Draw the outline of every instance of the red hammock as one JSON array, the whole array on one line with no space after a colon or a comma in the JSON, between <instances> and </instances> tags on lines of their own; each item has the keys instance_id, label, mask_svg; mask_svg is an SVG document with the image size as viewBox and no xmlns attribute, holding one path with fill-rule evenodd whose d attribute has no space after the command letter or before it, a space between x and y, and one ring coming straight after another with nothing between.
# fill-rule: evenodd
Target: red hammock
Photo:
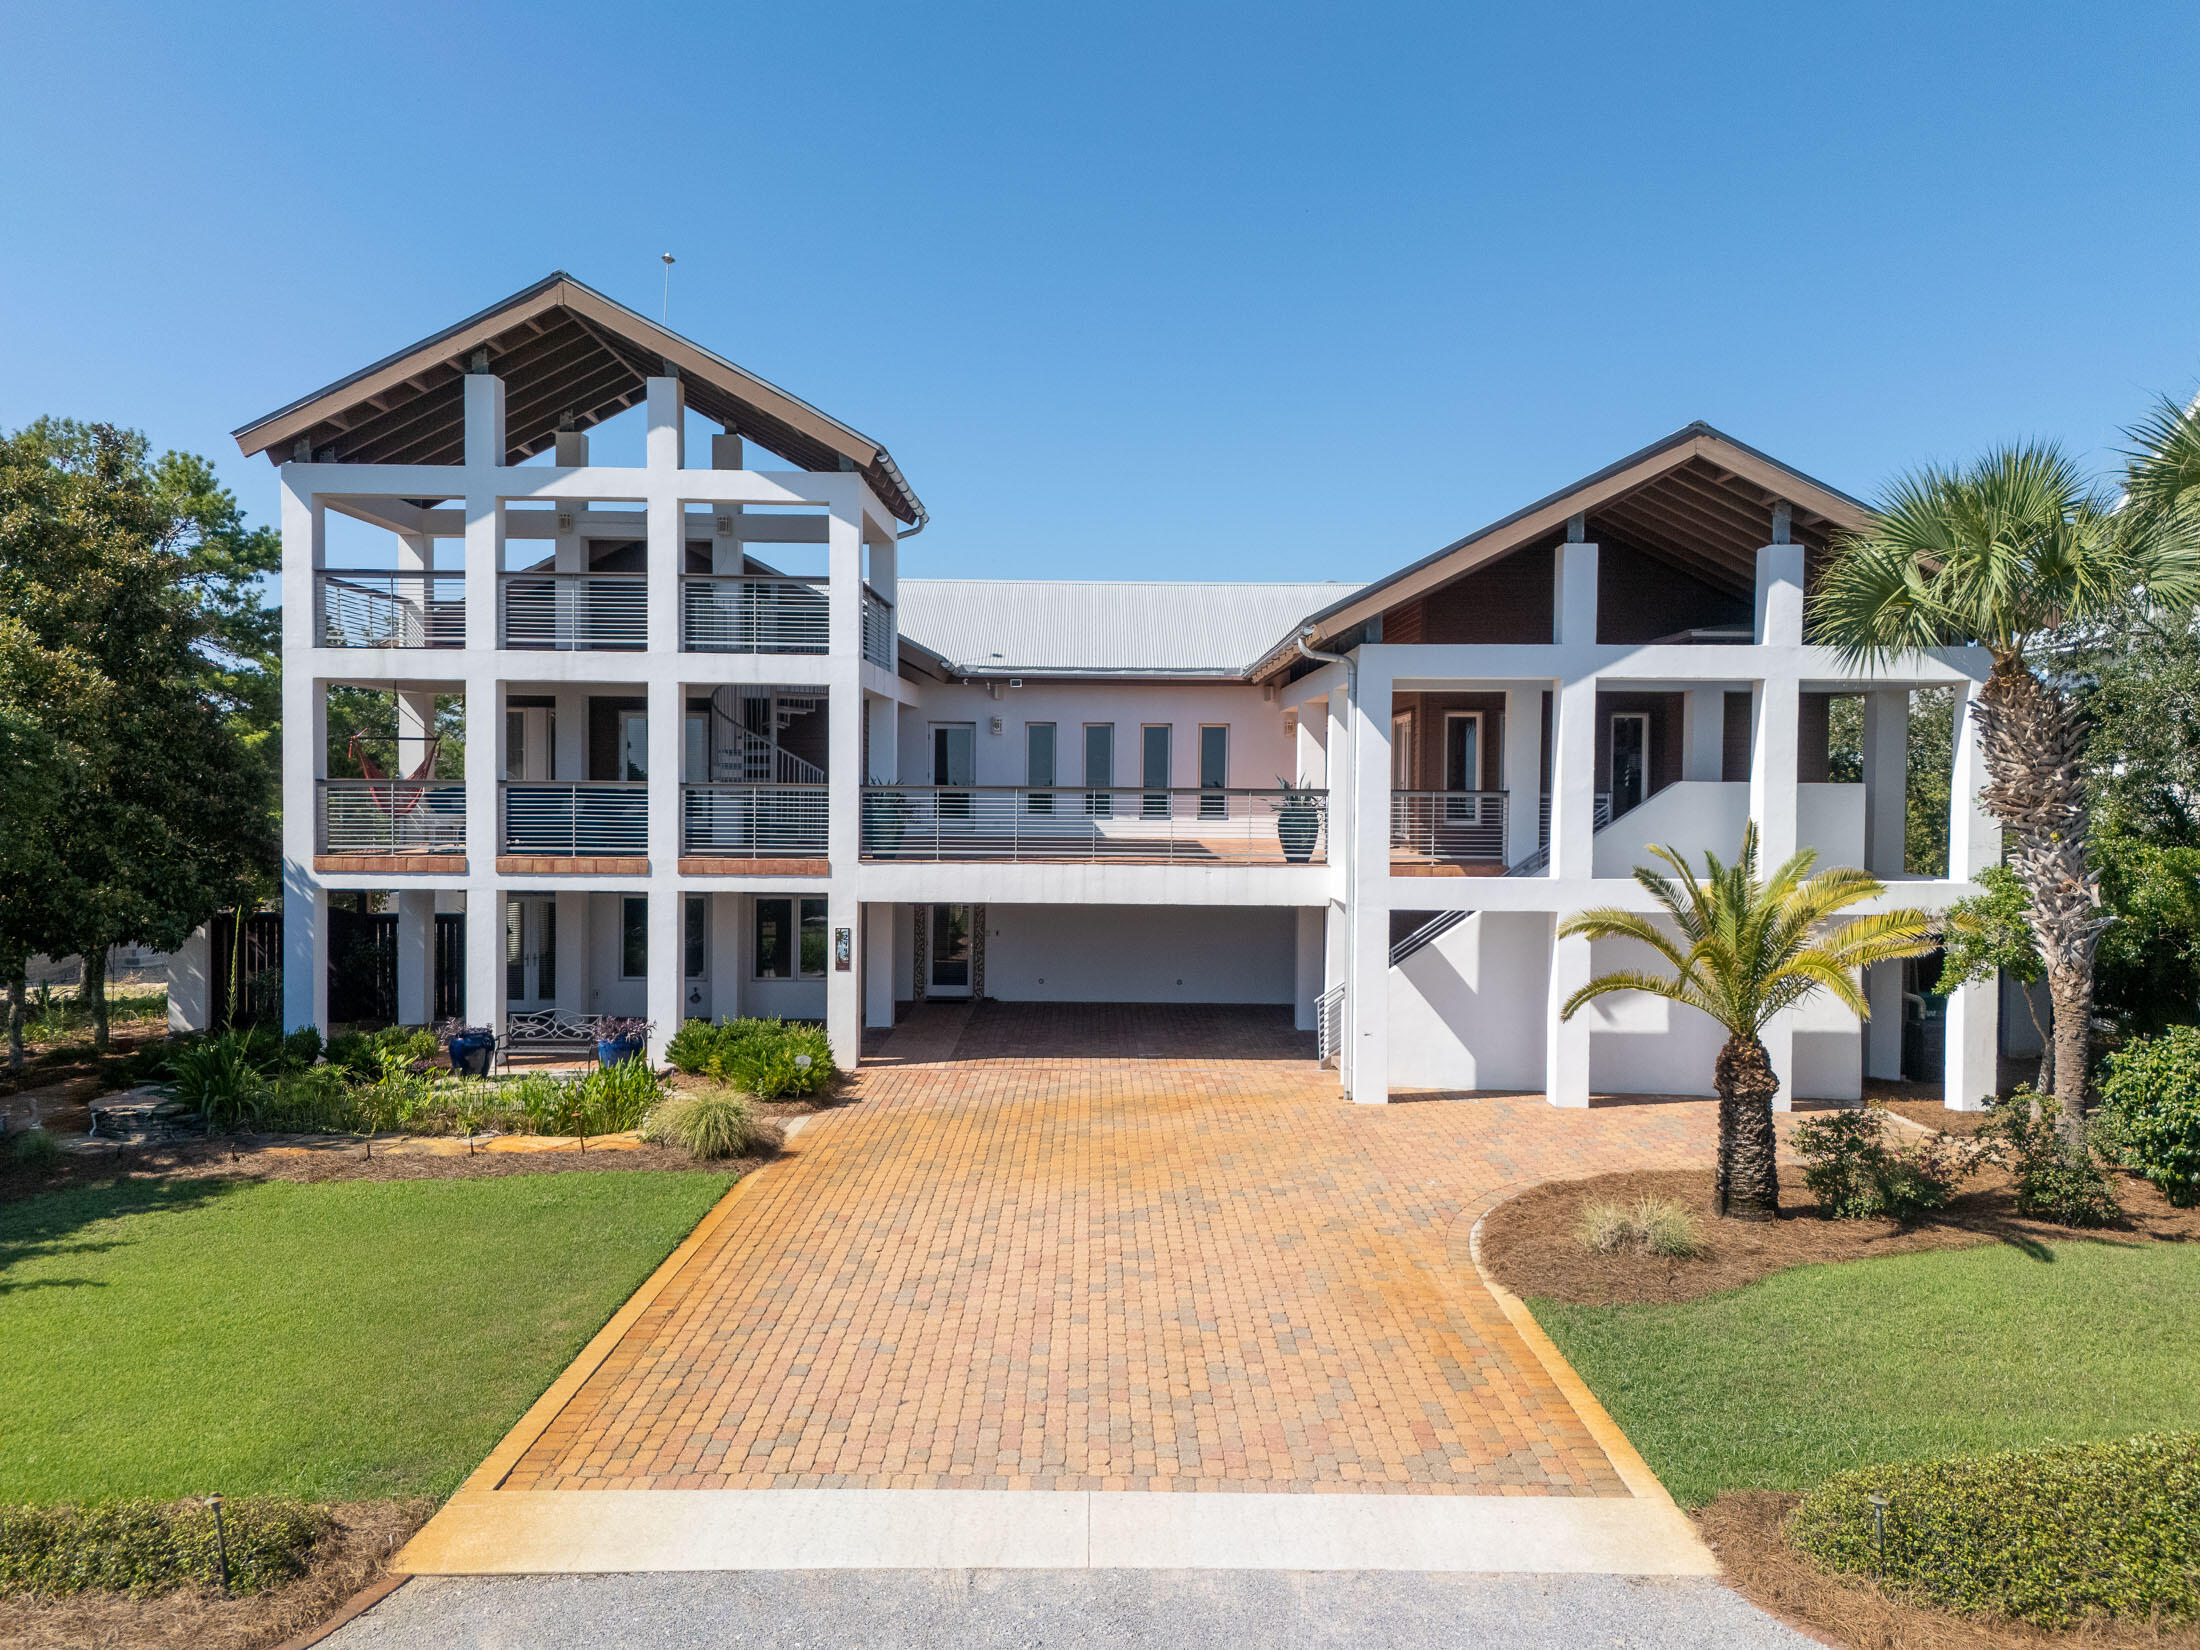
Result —
<instances>
[{"instance_id":1,"label":"red hammock","mask_svg":"<svg viewBox=\"0 0 2200 1650\"><path fill-rule=\"evenodd\" d=\"M398 783L392 783L362 746L364 735L354 733L348 743L348 754L359 766L368 784L368 795L386 816L396 818L403 817L418 808L426 792L418 782L431 778L439 754L440 736L428 736L425 758L414 772ZM380 780L388 784L387 793L378 793L372 782ZM400 800L400 782L405 788Z\"/></svg>"}]
</instances>

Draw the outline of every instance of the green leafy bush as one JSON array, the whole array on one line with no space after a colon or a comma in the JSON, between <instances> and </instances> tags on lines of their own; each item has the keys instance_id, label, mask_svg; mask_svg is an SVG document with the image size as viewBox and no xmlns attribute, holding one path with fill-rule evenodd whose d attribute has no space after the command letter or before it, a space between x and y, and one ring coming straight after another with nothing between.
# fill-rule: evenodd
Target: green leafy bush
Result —
<instances>
[{"instance_id":1,"label":"green leafy bush","mask_svg":"<svg viewBox=\"0 0 2200 1650\"><path fill-rule=\"evenodd\" d=\"M1993 1615L2061 1628L2093 1615L2189 1620L2200 1614L2200 1434L2173 1434L2109 1443L2068 1445L1945 1461L1881 1465L1839 1475L1805 1497L1787 1529L1790 1542L1827 1569L1875 1576L1888 1590L1913 1601L1966 1615ZM1884 1552L1874 1552L1872 1497L1884 1496Z\"/></svg>"},{"instance_id":2,"label":"green leafy bush","mask_svg":"<svg viewBox=\"0 0 2200 1650\"><path fill-rule=\"evenodd\" d=\"M169 1086L173 1097L198 1114L208 1132L228 1132L258 1120L265 1106L270 1088L249 1035L232 1032L174 1051L169 1062L173 1076Z\"/></svg>"},{"instance_id":3,"label":"green leafy bush","mask_svg":"<svg viewBox=\"0 0 2200 1650\"><path fill-rule=\"evenodd\" d=\"M635 1129L662 1100L665 1092L663 1081L645 1059L633 1059L598 1067L573 1087L581 1093L576 1120L586 1126L569 1132L600 1134Z\"/></svg>"},{"instance_id":4,"label":"green leafy bush","mask_svg":"<svg viewBox=\"0 0 2200 1650\"><path fill-rule=\"evenodd\" d=\"M358 1109L351 1082L344 1067L322 1063L279 1077L271 1084L260 1114L261 1125L270 1131L290 1133L353 1132Z\"/></svg>"},{"instance_id":5,"label":"green leafy bush","mask_svg":"<svg viewBox=\"0 0 2200 1650\"><path fill-rule=\"evenodd\" d=\"M0 1506L0 1593L54 1596L99 1591L145 1596L190 1587L217 1588L222 1576L214 1512L202 1502L124 1501L87 1506ZM333 1526L326 1511L295 1501L272 1498L240 1498L226 1501L222 1511L231 1592L246 1595L277 1587L304 1574L313 1547Z\"/></svg>"},{"instance_id":6,"label":"green leafy bush","mask_svg":"<svg viewBox=\"0 0 2200 1650\"><path fill-rule=\"evenodd\" d=\"M683 1074L694 1075L703 1072L711 1057L725 1045L721 1034L729 1028L715 1024L705 1019L687 1019L667 1042L665 1056L668 1063Z\"/></svg>"},{"instance_id":7,"label":"green leafy bush","mask_svg":"<svg viewBox=\"0 0 2200 1650\"><path fill-rule=\"evenodd\" d=\"M1946 1135L1890 1143L1887 1113L1877 1106L1811 1118L1796 1127L1794 1139L1807 1188L1828 1214L1845 1219L1890 1218L1906 1224L1945 1207L1982 1159L1982 1153Z\"/></svg>"},{"instance_id":8,"label":"green leafy bush","mask_svg":"<svg viewBox=\"0 0 2200 1650\"><path fill-rule=\"evenodd\" d=\"M371 1032L350 1032L333 1039L328 1046L328 1060L369 1080L407 1072L417 1062L433 1060L439 1050L435 1034L424 1029L392 1026Z\"/></svg>"},{"instance_id":9,"label":"green leafy bush","mask_svg":"<svg viewBox=\"0 0 2200 1650\"><path fill-rule=\"evenodd\" d=\"M59 1162L63 1154L59 1141L49 1130L39 1125L35 1125L16 1135L11 1151L13 1160L24 1167L40 1169L48 1168Z\"/></svg>"},{"instance_id":10,"label":"green leafy bush","mask_svg":"<svg viewBox=\"0 0 2200 1650\"><path fill-rule=\"evenodd\" d=\"M801 1022L748 1020L731 1022L720 1030L733 1034L707 1064L706 1071L713 1079L765 1099L808 1096L822 1091L835 1076L829 1041L821 1027Z\"/></svg>"},{"instance_id":11,"label":"green leafy bush","mask_svg":"<svg viewBox=\"0 0 2200 1650\"><path fill-rule=\"evenodd\" d=\"M2103 1090L2103 1106L2096 1123L2111 1138L2124 1163L2150 1180L2174 1206L2200 1206L2200 1026L2176 1026L2162 1036L2136 1040L2108 1058Z\"/></svg>"},{"instance_id":12,"label":"green leafy bush","mask_svg":"<svg viewBox=\"0 0 2200 1650\"><path fill-rule=\"evenodd\" d=\"M2010 1169L2014 1180L2016 1209L2018 1214L2073 1228L2097 1228L2115 1223L2124 1213L2101 1159L2101 1142L2090 1134L2075 1152L2062 1140L2055 1124L2060 1109L2054 1100L2022 1089L2000 1104L1979 1137L1991 1155ZM2035 1121L2030 1112L2035 1101L2041 1114Z\"/></svg>"},{"instance_id":13,"label":"green leafy bush","mask_svg":"<svg viewBox=\"0 0 2200 1650\"><path fill-rule=\"evenodd\" d=\"M640 1130L645 1140L682 1147L699 1161L745 1155L762 1142L766 1127L758 1121L748 1097L726 1087L675 1095L655 1107Z\"/></svg>"}]
</instances>

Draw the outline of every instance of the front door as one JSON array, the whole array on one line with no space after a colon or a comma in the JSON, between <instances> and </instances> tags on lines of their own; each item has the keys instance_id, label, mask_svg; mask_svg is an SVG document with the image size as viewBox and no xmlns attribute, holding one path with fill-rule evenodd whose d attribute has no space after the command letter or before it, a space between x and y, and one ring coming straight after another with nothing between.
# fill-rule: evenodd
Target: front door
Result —
<instances>
[{"instance_id":1,"label":"front door","mask_svg":"<svg viewBox=\"0 0 2200 1650\"><path fill-rule=\"evenodd\" d=\"M1608 784L1611 816L1616 818L1640 804L1646 798L1650 747L1649 717L1645 712L1615 713L1611 719L1611 752Z\"/></svg>"},{"instance_id":2,"label":"front door","mask_svg":"<svg viewBox=\"0 0 2200 1650\"><path fill-rule=\"evenodd\" d=\"M506 900L506 992L509 1009L539 1009L553 1006L556 995L556 904L553 896L520 896Z\"/></svg>"},{"instance_id":3,"label":"front door","mask_svg":"<svg viewBox=\"0 0 2200 1650\"><path fill-rule=\"evenodd\" d=\"M972 988L973 950L972 908L967 905L935 904L931 909L928 996L942 998L969 997Z\"/></svg>"},{"instance_id":4,"label":"front door","mask_svg":"<svg viewBox=\"0 0 2200 1650\"><path fill-rule=\"evenodd\" d=\"M932 783L936 788L968 786L974 783L974 723L934 723L932 727ZM968 793L943 790L938 797L938 811L941 818L968 819L971 813L972 799Z\"/></svg>"}]
</instances>

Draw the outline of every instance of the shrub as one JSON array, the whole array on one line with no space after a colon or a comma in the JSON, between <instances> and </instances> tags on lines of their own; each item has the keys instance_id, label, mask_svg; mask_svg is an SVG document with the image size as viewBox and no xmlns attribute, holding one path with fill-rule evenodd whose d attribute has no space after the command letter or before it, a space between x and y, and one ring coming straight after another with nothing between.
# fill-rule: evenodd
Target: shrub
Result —
<instances>
[{"instance_id":1,"label":"shrub","mask_svg":"<svg viewBox=\"0 0 2200 1650\"><path fill-rule=\"evenodd\" d=\"M676 1095L657 1106L641 1126L643 1139L680 1146L699 1161L744 1155L760 1143L765 1128L756 1118L749 1099L736 1091L722 1087Z\"/></svg>"},{"instance_id":2,"label":"shrub","mask_svg":"<svg viewBox=\"0 0 2200 1650\"><path fill-rule=\"evenodd\" d=\"M270 1087L261 1112L261 1124L272 1131L306 1133L351 1131L358 1109L346 1068L326 1064L307 1067L276 1079Z\"/></svg>"},{"instance_id":3,"label":"shrub","mask_svg":"<svg viewBox=\"0 0 2200 1650\"><path fill-rule=\"evenodd\" d=\"M124 1501L88 1506L0 1506L0 1594L65 1595L98 1590L144 1596L190 1587L216 1588L222 1577L214 1512L196 1500L179 1502ZM313 1546L333 1527L327 1512L292 1500L242 1497L225 1501L222 1513L230 1589L252 1595L304 1575Z\"/></svg>"},{"instance_id":4,"label":"shrub","mask_svg":"<svg viewBox=\"0 0 2200 1650\"><path fill-rule=\"evenodd\" d=\"M41 1125L34 1125L16 1136L12 1149L12 1157L17 1164L28 1168L45 1169L59 1162L63 1154L59 1141L52 1133Z\"/></svg>"},{"instance_id":5,"label":"shrub","mask_svg":"<svg viewBox=\"0 0 2200 1650\"><path fill-rule=\"evenodd\" d=\"M2179 1621L2200 1616L2200 1460L2200 1434L2154 1435L2113 1443L2066 1445L1955 1460L1875 1466L1835 1477L1804 1498L1787 1530L1791 1543L1830 1570L1875 1575L1888 1590L1919 1603L1968 1615L1990 1614L2061 1628L2095 1614ZM1872 1494L1884 1496L1884 1554L1873 1549Z\"/></svg>"},{"instance_id":6,"label":"shrub","mask_svg":"<svg viewBox=\"0 0 2200 1650\"><path fill-rule=\"evenodd\" d=\"M2160 1037L2137 1040L2108 1058L2103 1090L2103 1107L2097 1122L2113 1140L2125 1164L2150 1180L2173 1205L2190 1208L2200 1204L2200 1026L2176 1026Z\"/></svg>"},{"instance_id":7,"label":"shrub","mask_svg":"<svg viewBox=\"0 0 2200 1650\"><path fill-rule=\"evenodd\" d=\"M1691 1258L1704 1249L1696 1216L1682 1204L1665 1198L1643 1197L1631 1207L1608 1201L1588 1204L1584 1208L1576 1233L1584 1246L1601 1253L1640 1252L1668 1258Z\"/></svg>"},{"instance_id":8,"label":"shrub","mask_svg":"<svg viewBox=\"0 0 2200 1650\"><path fill-rule=\"evenodd\" d=\"M821 1027L799 1022L749 1020L731 1022L720 1028L725 1040L707 1063L706 1070L712 1078L767 1100L821 1092L835 1076L829 1041Z\"/></svg>"},{"instance_id":9,"label":"shrub","mask_svg":"<svg viewBox=\"0 0 2200 1650\"><path fill-rule=\"evenodd\" d=\"M663 1081L644 1059L637 1058L599 1067L571 1088L577 1091L574 1121L582 1126L565 1132L600 1134L636 1129L665 1096Z\"/></svg>"},{"instance_id":10,"label":"shrub","mask_svg":"<svg viewBox=\"0 0 2200 1650\"><path fill-rule=\"evenodd\" d=\"M728 1029L704 1019L687 1019L668 1041L665 1052L668 1064L683 1074L694 1075L702 1072L713 1055L719 1052L725 1041L721 1034Z\"/></svg>"},{"instance_id":11,"label":"shrub","mask_svg":"<svg viewBox=\"0 0 2200 1650\"><path fill-rule=\"evenodd\" d=\"M1994 1116L1979 1133L1989 1152L2010 1169L2014 1180L2016 1210L2020 1215L2074 1228L2102 1227L2121 1219L2123 1210L2100 1159L2101 1143L2090 1136L2073 1152L2055 1128L2059 1107L2053 1099L2022 1089L1996 1107ZM2035 1102L2041 1112L2036 1121L2030 1114Z\"/></svg>"},{"instance_id":12,"label":"shrub","mask_svg":"<svg viewBox=\"0 0 2200 1650\"><path fill-rule=\"evenodd\" d=\"M270 1088L255 1054L250 1034L229 1032L203 1043L176 1049L169 1062L173 1077L169 1086L173 1097L198 1114L208 1132L228 1132L260 1117Z\"/></svg>"},{"instance_id":13,"label":"shrub","mask_svg":"<svg viewBox=\"0 0 2200 1650\"><path fill-rule=\"evenodd\" d=\"M323 1043L320 1031L312 1027L305 1027L290 1033L284 1037L281 1047L281 1064L287 1068L302 1068L314 1066L322 1057Z\"/></svg>"},{"instance_id":14,"label":"shrub","mask_svg":"<svg viewBox=\"0 0 2200 1650\"><path fill-rule=\"evenodd\" d=\"M1808 1190L1829 1215L1846 1219L1890 1218L1906 1224L1948 1205L1961 1181L1974 1172L1983 1154L1956 1139L1942 1135L1890 1144L1885 1109L1876 1106L1809 1119L1796 1127L1794 1139Z\"/></svg>"}]
</instances>

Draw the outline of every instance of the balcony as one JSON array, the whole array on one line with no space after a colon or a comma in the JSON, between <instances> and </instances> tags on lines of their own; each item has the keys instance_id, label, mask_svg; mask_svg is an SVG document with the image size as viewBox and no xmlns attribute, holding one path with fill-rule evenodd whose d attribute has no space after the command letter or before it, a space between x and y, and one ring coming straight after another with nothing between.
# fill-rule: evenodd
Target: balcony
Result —
<instances>
[{"instance_id":1,"label":"balcony","mask_svg":"<svg viewBox=\"0 0 2200 1650\"><path fill-rule=\"evenodd\" d=\"M464 573L378 570L327 570L317 576L322 647L369 648L461 648L464 644Z\"/></svg>"},{"instance_id":2,"label":"balcony","mask_svg":"<svg viewBox=\"0 0 2200 1650\"><path fill-rule=\"evenodd\" d=\"M317 785L316 869L324 871L367 870L464 872L466 845L466 801L462 782L390 779L323 779Z\"/></svg>"},{"instance_id":3,"label":"balcony","mask_svg":"<svg viewBox=\"0 0 2200 1650\"><path fill-rule=\"evenodd\" d=\"M1505 868L1507 793L1502 791L1393 791L1391 801L1391 863L1393 874L1501 875Z\"/></svg>"},{"instance_id":4,"label":"balcony","mask_svg":"<svg viewBox=\"0 0 2200 1650\"><path fill-rule=\"evenodd\" d=\"M861 853L866 861L1270 865L1324 863L1326 854L1326 793L1207 788L959 787L869 786L863 790Z\"/></svg>"},{"instance_id":5,"label":"balcony","mask_svg":"<svg viewBox=\"0 0 2200 1650\"><path fill-rule=\"evenodd\" d=\"M501 785L503 818L499 871L575 870L640 875L648 870L648 788L645 782L509 782Z\"/></svg>"},{"instance_id":6,"label":"balcony","mask_svg":"<svg viewBox=\"0 0 2200 1650\"><path fill-rule=\"evenodd\" d=\"M822 654L829 651L829 603L825 579L745 576L689 576L682 579L682 649L697 652Z\"/></svg>"},{"instance_id":7,"label":"balcony","mask_svg":"<svg viewBox=\"0 0 2200 1650\"><path fill-rule=\"evenodd\" d=\"M862 590L862 617L861 648L863 660L891 673L897 669L897 633L894 607L867 585Z\"/></svg>"},{"instance_id":8,"label":"balcony","mask_svg":"<svg viewBox=\"0 0 2200 1650\"><path fill-rule=\"evenodd\" d=\"M647 575L643 573L571 573L534 571L500 575L501 647L518 650L641 650L647 646Z\"/></svg>"},{"instance_id":9,"label":"balcony","mask_svg":"<svg viewBox=\"0 0 2200 1650\"><path fill-rule=\"evenodd\" d=\"M690 874L761 872L766 869L824 875L828 850L828 788L821 783L715 783L685 785L682 789L682 869Z\"/></svg>"}]
</instances>

